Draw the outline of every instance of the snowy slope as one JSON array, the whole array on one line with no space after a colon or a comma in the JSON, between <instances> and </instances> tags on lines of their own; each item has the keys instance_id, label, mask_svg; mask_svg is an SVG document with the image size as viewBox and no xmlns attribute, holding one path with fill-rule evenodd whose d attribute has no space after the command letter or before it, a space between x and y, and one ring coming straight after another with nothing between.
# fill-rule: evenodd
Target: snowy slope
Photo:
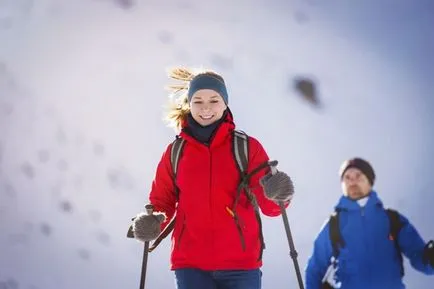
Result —
<instances>
[{"instance_id":1,"label":"snowy slope","mask_svg":"<svg viewBox=\"0 0 434 289\"><path fill-rule=\"evenodd\" d=\"M433 187L434 105L431 82L434 78L434 35L432 31L434 7L430 1L370 0L354 2L342 1L236 1L48 0L2 0L0 5L0 283L9 288L49 289L138 288L142 249L139 243L125 238L130 218L142 209L161 154L174 135L161 121L165 101L166 67L176 65L209 66L224 74L228 82L230 102L238 127L261 140L270 156L279 160L281 169L289 172L295 181L297 196L288 212L302 269L311 251L313 239L340 195L337 169L345 158L359 155L371 161L378 175L377 189L386 204L399 210L409 217L425 238L434 238L434 212L429 211L434 201ZM264 288L297 288L281 219L263 218L267 245L263 280ZM150 255L147 288L174 288L173 277L169 269L169 239L158 250ZM294 92L291 80L298 75L307 75L317 80L322 108L316 110ZM432 288L433 279L408 268L406 279L409 288Z\"/></svg>"}]
</instances>

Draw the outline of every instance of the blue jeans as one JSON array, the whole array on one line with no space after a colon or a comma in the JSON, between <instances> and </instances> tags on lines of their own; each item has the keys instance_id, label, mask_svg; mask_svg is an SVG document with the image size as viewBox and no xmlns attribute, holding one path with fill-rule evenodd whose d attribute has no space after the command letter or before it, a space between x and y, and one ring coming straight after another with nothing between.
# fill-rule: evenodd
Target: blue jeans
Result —
<instances>
[{"instance_id":1,"label":"blue jeans","mask_svg":"<svg viewBox=\"0 0 434 289\"><path fill-rule=\"evenodd\" d=\"M205 271L197 269L181 269L175 270L175 274L177 289L250 289L261 289L261 281L262 273L260 269L250 270L232 270L210 271Z\"/></svg>"}]
</instances>

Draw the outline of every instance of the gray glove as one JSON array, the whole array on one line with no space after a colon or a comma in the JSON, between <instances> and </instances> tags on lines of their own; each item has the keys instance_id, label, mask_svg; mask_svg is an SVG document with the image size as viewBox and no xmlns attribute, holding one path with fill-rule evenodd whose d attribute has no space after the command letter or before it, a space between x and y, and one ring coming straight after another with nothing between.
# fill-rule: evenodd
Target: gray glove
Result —
<instances>
[{"instance_id":1,"label":"gray glove","mask_svg":"<svg viewBox=\"0 0 434 289\"><path fill-rule=\"evenodd\" d=\"M270 173L266 175L259 181L262 186L265 194L267 198L273 201L278 202L282 201L283 202L291 200L294 193L294 187L291 179L286 173L277 171L274 175Z\"/></svg>"},{"instance_id":2,"label":"gray glove","mask_svg":"<svg viewBox=\"0 0 434 289\"><path fill-rule=\"evenodd\" d=\"M132 226L134 237L138 240L143 242L155 240L161 232L161 225L166 219L165 213L156 213L149 215L146 213L142 212L134 218Z\"/></svg>"}]
</instances>

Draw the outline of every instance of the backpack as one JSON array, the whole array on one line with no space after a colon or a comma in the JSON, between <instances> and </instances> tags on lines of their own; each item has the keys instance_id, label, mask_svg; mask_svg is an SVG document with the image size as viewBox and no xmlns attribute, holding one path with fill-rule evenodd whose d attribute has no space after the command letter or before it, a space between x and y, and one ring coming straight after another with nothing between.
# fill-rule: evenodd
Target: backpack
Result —
<instances>
[{"instance_id":1,"label":"backpack","mask_svg":"<svg viewBox=\"0 0 434 289\"><path fill-rule=\"evenodd\" d=\"M392 209L388 208L386 212L388 216L390 225L389 239L393 241L400 261L401 272L401 276L404 276L403 256L398 241L398 236L400 231L403 226L400 220L400 217L398 212ZM339 228L339 209L330 216L329 223L329 236L332 244L333 252L333 256L336 260L339 254L339 248L345 247L345 242L341 236Z\"/></svg>"},{"instance_id":2,"label":"backpack","mask_svg":"<svg viewBox=\"0 0 434 289\"><path fill-rule=\"evenodd\" d=\"M262 223L257 202L255 197L249 190L248 185L250 177L268 165L268 161L251 172L247 173L248 168L249 150L249 140L248 136L244 131L234 130L232 140L233 141L232 146L233 157L236 163L240 176L240 183L237 189L236 197L233 206L229 211L235 220L240 237L243 249L245 249L245 242L236 212L236 207L242 191L246 194L246 196L254 208L257 221L259 225L261 248L259 258L259 260L262 259L262 254L265 246L262 229ZM175 189L176 198L179 199L179 189L176 184L176 180L179 162L182 155L185 143L184 139L177 136L175 140L172 143L170 154L170 159L173 173L172 177ZM154 241L150 247L148 252L152 252L161 242L165 238L171 233L174 228L176 216L174 216L165 228ZM127 236L128 237L134 237L131 226Z\"/></svg>"}]
</instances>

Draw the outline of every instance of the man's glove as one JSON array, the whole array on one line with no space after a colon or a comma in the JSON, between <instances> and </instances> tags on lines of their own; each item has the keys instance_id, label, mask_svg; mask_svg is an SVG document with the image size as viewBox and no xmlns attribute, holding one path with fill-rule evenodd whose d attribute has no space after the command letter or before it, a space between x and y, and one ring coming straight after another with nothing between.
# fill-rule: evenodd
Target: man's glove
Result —
<instances>
[{"instance_id":1,"label":"man's glove","mask_svg":"<svg viewBox=\"0 0 434 289\"><path fill-rule=\"evenodd\" d=\"M283 172L278 171L274 174L270 173L266 175L259 181L262 186L265 194L267 198L273 201L278 202L282 201L283 202L291 200L293 196L294 192L294 187L291 178L287 174Z\"/></svg>"},{"instance_id":2,"label":"man's glove","mask_svg":"<svg viewBox=\"0 0 434 289\"><path fill-rule=\"evenodd\" d=\"M423 259L425 264L430 264L434 269L434 241L432 240L426 244L423 254Z\"/></svg>"},{"instance_id":3,"label":"man's glove","mask_svg":"<svg viewBox=\"0 0 434 289\"><path fill-rule=\"evenodd\" d=\"M157 212L149 215L149 214L142 212L136 216L133 220L132 229L134 236L134 238L138 240L143 242L155 240L161 232L161 224L167 219L164 213Z\"/></svg>"}]
</instances>

